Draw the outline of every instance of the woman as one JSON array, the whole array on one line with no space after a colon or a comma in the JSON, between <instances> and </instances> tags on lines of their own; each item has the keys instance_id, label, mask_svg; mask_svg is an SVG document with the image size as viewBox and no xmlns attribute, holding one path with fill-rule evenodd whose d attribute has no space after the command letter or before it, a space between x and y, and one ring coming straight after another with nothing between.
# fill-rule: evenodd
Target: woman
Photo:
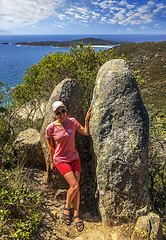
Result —
<instances>
[{"instance_id":1,"label":"woman","mask_svg":"<svg viewBox=\"0 0 166 240\"><path fill-rule=\"evenodd\" d=\"M65 105L60 101L55 101L52 106L55 114L56 120L48 125L46 131L46 135L49 149L50 153L51 167L54 171L56 167L64 177L69 184L70 187L67 192L66 203L63 210L62 218L68 226L71 222L71 217L70 210L71 204L73 201L74 209L74 218L76 227L78 231L83 231L84 227L83 221L79 218L79 211L80 197L79 184L81 168L79 156L77 151L75 148L75 132L77 131L84 135L89 135L89 122L91 111L91 107L88 111L85 120L85 126L83 127L76 119L67 117L67 110Z\"/></svg>"}]
</instances>

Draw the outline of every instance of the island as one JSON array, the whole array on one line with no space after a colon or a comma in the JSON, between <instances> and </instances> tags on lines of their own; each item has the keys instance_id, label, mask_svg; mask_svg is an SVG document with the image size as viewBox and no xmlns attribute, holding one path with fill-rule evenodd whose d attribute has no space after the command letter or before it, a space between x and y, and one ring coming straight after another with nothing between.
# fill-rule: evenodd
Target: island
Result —
<instances>
[{"instance_id":1,"label":"island","mask_svg":"<svg viewBox=\"0 0 166 240\"><path fill-rule=\"evenodd\" d=\"M78 45L80 44L78 43L84 43L82 44L88 45L90 44L94 46L94 45L101 46L118 45L122 44L131 43L131 41L116 41L106 40L95 38L82 38L84 39L80 39L68 41L60 41L62 42L54 41L50 41L32 42L26 42L14 43L17 45L35 46L44 46L61 47L72 47Z\"/></svg>"}]
</instances>

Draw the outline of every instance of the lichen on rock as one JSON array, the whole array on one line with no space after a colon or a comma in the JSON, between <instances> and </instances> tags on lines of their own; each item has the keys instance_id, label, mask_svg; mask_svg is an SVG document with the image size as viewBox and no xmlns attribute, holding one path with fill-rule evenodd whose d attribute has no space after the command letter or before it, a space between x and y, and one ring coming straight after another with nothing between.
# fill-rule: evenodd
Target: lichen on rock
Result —
<instances>
[{"instance_id":1,"label":"lichen on rock","mask_svg":"<svg viewBox=\"0 0 166 240\"><path fill-rule=\"evenodd\" d=\"M162 240L162 228L160 218L157 214L150 212L148 215L139 217L136 224L133 232L131 238L131 240Z\"/></svg>"},{"instance_id":2,"label":"lichen on rock","mask_svg":"<svg viewBox=\"0 0 166 240\"><path fill-rule=\"evenodd\" d=\"M148 176L148 166L147 162L148 150L149 121L147 112L142 101L141 97L135 78L128 65L124 60L119 59L115 60L110 60L101 67L98 73L92 101L92 112L90 122L90 131L93 141L94 152L96 156L96 169L97 185L99 193L99 209L103 222L109 225L119 224L122 221L126 221L135 218L136 211L145 207L145 206L149 207Z\"/></svg>"}]
</instances>

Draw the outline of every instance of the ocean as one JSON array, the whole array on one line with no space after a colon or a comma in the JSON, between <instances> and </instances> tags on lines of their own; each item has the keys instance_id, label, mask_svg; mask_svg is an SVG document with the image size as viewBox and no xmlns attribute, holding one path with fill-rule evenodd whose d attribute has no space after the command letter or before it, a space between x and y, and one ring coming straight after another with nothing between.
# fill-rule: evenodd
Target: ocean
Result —
<instances>
[{"instance_id":1,"label":"ocean","mask_svg":"<svg viewBox=\"0 0 166 240\"><path fill-rule=\"evenodd\" d=\"M122 35L117 35L0 35L0 78L0 82L4 82L8 87L12 88L19 84L23 81L23 75L28 67L38 63L45 55L59 51L69 51L69 48L57 48L49 46L40 47L32 46L22 46L11 44L14 43L24 42L45 41L61 41L74 40L88 37L101 38L99 39L118 41L130 41L137 42L152 41L157 42L166 40L166 35ZM95 46L95 50L97 51L101 48ZM112 46L104 47L101 49L111 48ZM1 44L2 43L10 43L8 44Z\"/></svg>"}]
</instances>

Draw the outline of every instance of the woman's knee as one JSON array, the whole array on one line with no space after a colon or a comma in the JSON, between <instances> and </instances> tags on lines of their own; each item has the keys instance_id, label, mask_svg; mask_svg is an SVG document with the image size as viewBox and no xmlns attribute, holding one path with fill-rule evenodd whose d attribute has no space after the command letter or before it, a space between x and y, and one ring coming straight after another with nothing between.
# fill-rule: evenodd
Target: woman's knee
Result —
<instances>
[{"instance_id":1,"label":"woman's knee","mask_svg":"<svg viewBox=\"0 0 166 240\"><path fill-rule=\"evenodd\" d=\"M73 190L73 191L77 191L75 192L79 191L79 183L77 182L75 183L70 186Z\"/></svg>"}]
</instances>

